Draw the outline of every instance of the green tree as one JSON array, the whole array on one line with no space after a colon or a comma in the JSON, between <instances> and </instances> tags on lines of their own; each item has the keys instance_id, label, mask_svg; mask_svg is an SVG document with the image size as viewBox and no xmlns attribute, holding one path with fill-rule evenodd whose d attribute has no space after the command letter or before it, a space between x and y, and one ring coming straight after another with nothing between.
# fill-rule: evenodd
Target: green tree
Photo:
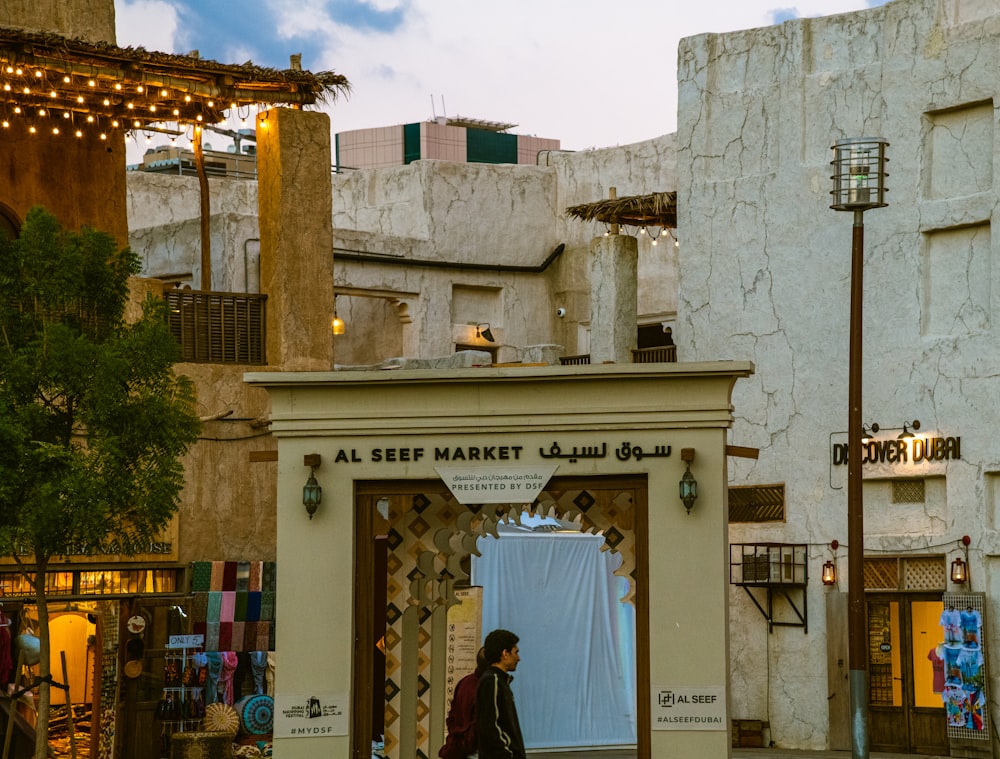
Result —
<instances>
[{"instance_id":1,"label":"green tree","mask_svg":"<svg viewBox=\"0 0 1000 759\"><path fill-rule=\"evenodd\" d=\"M48 610L43 579L52 560L71 555L100 554L112 540L120 552L137 553L165 528L177 510L184 479L181 458L199 434L191 381L173 372L179 349L166 327L162 302L147 298L141 319L127 324L124 315L129 296L128 277L139 272L138 258L128 249L118 249L110 235L85 227L78 233L62 229L55 217L39 207L29 211L18 239L0 239L0 555L11 556L34 588L38 608L41 657L35 758L46 757L50 691Z\"/></svg>"}]
</instances>

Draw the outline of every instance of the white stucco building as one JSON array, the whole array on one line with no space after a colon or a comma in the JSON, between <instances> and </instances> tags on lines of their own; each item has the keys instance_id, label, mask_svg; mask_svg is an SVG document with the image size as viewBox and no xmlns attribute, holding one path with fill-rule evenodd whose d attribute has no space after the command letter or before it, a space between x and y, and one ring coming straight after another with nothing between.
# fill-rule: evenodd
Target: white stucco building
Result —
<instances>
[{"instance_id":1,"label":"white stucco building","mask_svg":"<svg viewBox=\"0 0 1000 759\"><path fill-rule=\"evenodd\" d=\"M848 748L846 660L846 444L851 216L830 210L830 147L840 137L879 136L889 140L889 207L866 213L863 417L880 426L870 457L900 448L899 435L913 431L924 441L864 468L866 582L870 630L873 750L985 754L993 743L991 713L1000 684L992 657L1000 548L1000 444L996 440L1000 363L1000 250L990 231L1000 196L997 186L1000 10L985 0L897 0L877 9L741 32L688 38L680 45L678 132L632 146L579 153L551 153L537 166L458 165L436 160L333 177L334 273L338 313L349 325L334 345L337 365L373 364L397 356L429 358L448 355L459 345L495 349L498 362L523 360L525 346L557 343L565 354L587 353L590 313L589 242L605 229L565 218L566 207L607 197L677 190L679 248L639 239L638 324L671 325L680 361L750 360L757 372L736 385L730 445L757 449L757 458L729 457L730 505L741 507L728 532L734 548L730 590L731 716L768 723L763 738L785 748ZM129 177L132 245L144 255L148 275L189 273L198 281L196 180L134 173ZM944 659L944 631L938 623L945 592L981 610L988 705L984 730L948 722L930 652ZM212 180L214 258L218 289L255 290L255 184ZM752 562L788 555L791 574L746 571ZM968 560L971 581L953 584L948 571L954 559ZM838 569L837 583L825 587L819 577L826 561ZM499 338L492 347L474 336L482 322Z\"/></svg>"}]
</instances>

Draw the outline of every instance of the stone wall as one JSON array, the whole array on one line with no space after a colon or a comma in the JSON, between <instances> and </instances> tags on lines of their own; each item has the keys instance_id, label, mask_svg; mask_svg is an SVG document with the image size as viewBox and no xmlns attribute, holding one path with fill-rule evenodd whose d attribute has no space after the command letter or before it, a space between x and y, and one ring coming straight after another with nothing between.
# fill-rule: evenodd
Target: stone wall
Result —
<instances>
[{"instance_id":1,"label":"stone wall","mask_svg":"<svg viewBox=\"0 0 1000 759\"><path fill-rule=\"evenodd\" d=\"M114 0L9 0L5 0L0 6L0 27L20 28L35 32L54 33L70 38L78 38L92 42L116 43Z\"/></svg>"}]
</instances>

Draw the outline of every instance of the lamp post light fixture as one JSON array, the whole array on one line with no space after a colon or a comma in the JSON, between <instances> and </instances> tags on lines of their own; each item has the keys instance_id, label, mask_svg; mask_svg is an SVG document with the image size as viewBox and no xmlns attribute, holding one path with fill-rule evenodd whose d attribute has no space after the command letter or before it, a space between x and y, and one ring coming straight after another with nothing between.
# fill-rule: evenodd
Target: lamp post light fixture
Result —
<instances>
[{"instance_id":1,"label":"lamp post light fixture","mask_svg":"<svg viewBox=\"0 0 1000 759\"><path fill-rule=\"evenodd\" d=\"M886 149L889 143L884 138L849 138L839 140L833 145L832 210L853 212L851 287L849 332L848 509L848 600L849 678L851 709L852 759L869 759L868 680L866 613L864 590L864 535L861 451L863 431L861 415L862 385L862 328L864 211L886 206Z\"/></svg>"},{"instance_id":2,"label":"lamp post light fixture","mask_svg":"<svg viewBox=\"0 0 1000 759\"><path fill-rule=\"evenodd\" d=\"M698 495L698 484L690 469L691 462L694 460L695 448L683 448L681 451L681 458L686 464L686 469L679 483L679 495L682 502L686 509L686 513L689 515Z\"/></svg>"},{"instance_id":3,"label":"lamp post light fixture","mask_svg":"<svg viewBox=\"0 0 1000 759\"><path fill-rule=\"evenodd\" d=\"M319 467L321 463L321 458L320 454L306 454L304 457L304 466L310 467L310 474L305 485L303 487L303 504L311 521L321 502L322 496L322 489L315 477L315 469Z\"/></svg>"}]
</instances>

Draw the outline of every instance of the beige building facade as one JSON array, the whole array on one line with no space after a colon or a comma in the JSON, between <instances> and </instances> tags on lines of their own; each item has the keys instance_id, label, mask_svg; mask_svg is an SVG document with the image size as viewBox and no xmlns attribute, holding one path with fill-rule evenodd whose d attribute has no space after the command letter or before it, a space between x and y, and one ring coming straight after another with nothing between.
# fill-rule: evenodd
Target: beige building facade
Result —
<instances>
[{"instance_id":1,"label":"beige building facade","mask_svg":"<svg viewBox=\"0 0 1000 759\"><path fill-rule=\"evenodd\" d=\"M278 441L278 617L299 622L281 624L274 750L290 757L366 755L373 717L384 730L386 757L433 755L443 740L448 611L457 582L466 579L461 560L502 520L530 507L571 519L587 502L587 523L626 535L617 546L633 579L630 596L637 609L638 756L645 758L675 754L726 755L729 743L727 693L726 436L732 414L729 398L734 382L752 373L752 365L738 363L397 371L390 372L258 373L246 375L250 385L267 389L272 403L272 429ZM373 714L371 698L374 644L385 633L385 714ZM373 555L376 531L400 536L390 543L388 589L377 593ZM693 692L707 702L680 728L667 701L671 694ZM311 473L322 488L322 500L312 517L303 509L303 483ZM677 488L687 466L698 481L698 498L688 513ZM326 723L302 718L301 706L316 697L335 715ZM375 609L387 599L403 613L376 632ZM521 641L526 665L556 641ZM478 478L505 493L466 492ZM519 709L546 709L522 693ZM515 495L523 483L535 483L526 497Z\"/></svg>"}]
</instances>

